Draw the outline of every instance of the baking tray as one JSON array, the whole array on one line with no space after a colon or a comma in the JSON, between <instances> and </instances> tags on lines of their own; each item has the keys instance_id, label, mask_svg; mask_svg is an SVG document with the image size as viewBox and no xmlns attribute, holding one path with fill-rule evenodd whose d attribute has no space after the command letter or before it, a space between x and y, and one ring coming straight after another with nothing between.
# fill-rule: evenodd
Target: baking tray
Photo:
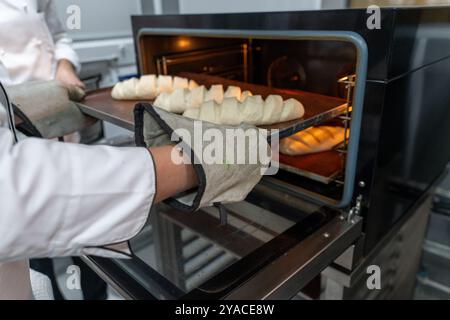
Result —
<instances>
[{"instance_id":1,"label":"baking tray","mask_svg":"<svg viewBox=\"0 0 450 320\"><path fill-rule=\"evenodd\" d=\"M91 116L114 124L118 126L129 130L134 131L134 109L138 101L132 100L122 101L114 100L111 96L112 87L89 92L84 100L79 106L83 113ZM152 101L141 100L139 101L152 103Z\"/></svg>"},{"instance_id":2,"label":"baking tray","mask_svg":"<svg viewBox=\"0 0 450 320\"><path fill-rule=\"evenodd\" d=\"M259 127L269 130L279 130L279 137L283 138L291 136L296 133L313 126L320 124L344 114L347 112L347 104L345 99L296 90L291 90L272 88L265 86L252 84L209 75L184 72L178 75L192 80L208 87L215 84L223 84L225 88L229 86L235 86L240 87L243 91L247 90L252 92L255 95L261 95L264 99L273 94L280 95L286 100L292 98L296 99L304 105L305 109L305 114L303 118L271 125Z\"/></svg>"},{"instance_id":3,"label":"baking tray","mask_svg":"<svg viewBox=\"0 0 450 320\"><path fill-rule=\"evenodd\" d=\"M343 154L335 150L299 156L289 156L280 153L279 158L279 168L287 171L325 184L329 184L333 181L343 172L344 169Z\"/></svg>"},{"instance_id":4,"label":"baking tray","mask_svg":"<svg viewBox=\"0 0 450 320\"><path fill-rule=\"evenodd\" d=\"M267 126L260 127L269 130L279 130L279 137L282 138L290 136L307 128L323 123L340 115L344 114L347 110L347 105L344 99L295 90L286 90L251 84L208 75L191 73L182 73L178 75L193 80L208 87L214 84L222 84L226 87L233 85L249 91L256 95L260 95L265 98L271 94L279 94L285 99L293 98L301 101L305 108L305 114L303 118ZM118 101L111 98L111 88L94 91L88 94L86 98L82 103L81 110L87 114L112 123L130 130L134 130L134 107L138 100ZM144 101L151 103L154 101Z\"/></svg>"},{"instance_id":5,"label":"baking tray","mask_svg":"<svg viewBox=\"0 0 450 320\"><path fill-rule=\"evenodd\" d=\"M285 99L294 98L300 100L305 107L305 116L301 119L269 126L263 126L267 129L280 129L280 138L290 136L309 127L326 122L346 112L345 100L306 92L291 90L273 89L263 86L245 83L208 75L185 73L179 74L207 86L219 83L228 86L233 85L266 97L271 94L281 94ZM280 168L287 171L327 184L334 180L343 170L342 155L336 150L303 156L289 156L280 154ZM80 107L83 112L91 116L114 124L134 132L134 107L138 101L133 100L125 101L118 101L111 98L111 88L106 88L89 93ZM148 99L146 102L153 103Z\"/></svg>"}]
</instances>

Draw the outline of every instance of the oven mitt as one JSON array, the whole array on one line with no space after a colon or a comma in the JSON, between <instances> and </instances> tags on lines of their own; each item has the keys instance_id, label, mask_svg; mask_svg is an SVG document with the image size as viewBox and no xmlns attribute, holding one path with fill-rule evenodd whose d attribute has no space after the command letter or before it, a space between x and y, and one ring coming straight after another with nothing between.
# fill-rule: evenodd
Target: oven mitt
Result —
<instances>
[{"instance_id":1,"label":"oven mitt","mask_svg":"<svg viewBox=\"0 0 450 320\"><path fill-rule=\"evenodd\" d=\"M24 130L29 135L50 139L61 137L84 128L91 122L89 118L83 115L75 102L79 102L84 98L85 94L83 90L74 86L67 87L62 85L55 81L37 81L9 87L7 89L10 99L13 104L15 114L24 122L17 127Z\"/></svg>"},{"instance_id":2,"label":"oven mitt","mask_svg":"<svg viewBox=\"0 0 450 320\"><path fill-rule=\"evenodd\" d=\"M261 157L264 161L257 157L257 161L252 161L256 164L232 164L238 161L225 161L225 149L223 153L223 160L218 161L214 164L206 164L212 161L200 161L199 155L205 154L205 149L211 142L197 141L202 139L197 139L194 143L194 139L183 139L179 134L183 129L183 138L187 132L190 136L194 138L194 120L162 110L145 103L139 103L135 109L136 144L145 148L157 147L171 144L180 146L186 156L188 156L193 164L199 180L199 187L195 191L184 194L166 201L170 205L179 210L186 212L193 212L203 207L215 206L222 204L242 201L261 179L270 163L270 150L267 139L263 132L252 126L245 125L239 126L241 134L237 139L246 139L244 130L253 130L258 136L259 145L264 151L267 158ZM207 122L201 122L197 120L196 130L200 122L203 133L210 129L219 130L225 138L227 129L236 130L236 127L229 127L221 126ZM248 146L245 151L247 160L250 151ZM255 151L257 146L252 146ZM234 149L236 155L236 145ZM265 166L262 162L267 162Z\"/></svg>"}]
</instances>

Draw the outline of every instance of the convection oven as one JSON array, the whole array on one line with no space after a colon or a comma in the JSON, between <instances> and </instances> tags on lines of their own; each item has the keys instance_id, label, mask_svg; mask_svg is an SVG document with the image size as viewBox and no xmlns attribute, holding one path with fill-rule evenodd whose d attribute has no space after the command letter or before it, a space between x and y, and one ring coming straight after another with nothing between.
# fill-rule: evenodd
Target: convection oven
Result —
<instances>
[{"instance_id":1,"label":"convection oven","mask_svg":"<svg viewBox=\"0 0 450 320\"><path fill-rule=\"evenodd\" d=\"M225 206L224 212L210 207L193 214L178 212L164 205L155 208L145 230L132 242L135 256L131 261L115 261L86 257L89 264L126 296L132 298L166 298L246 299L292 298L302 289L307 292L320 272L330 265L349 275L382 241L389 233L395 232L428 196L435 183L445 171L450 155L450 8L425 8L381 9L381 29L369 29L367 25L368 13L361 9L329 11L203 15L137 16L132 18L137 58L141 74L179 75L208 86L215 84L234 85L261 95L278 94L286 98L297 98L306 108L305 118L266 129L278 129L282 138L321 124L343 127L349 137L333 150L305 156L280 156L280 170L276 175L265 177L244 202ZM132 130L134 102L113 101L110 97L110 88L90 93L82 108L85 113Z\"/></svg>"}]
</instances>

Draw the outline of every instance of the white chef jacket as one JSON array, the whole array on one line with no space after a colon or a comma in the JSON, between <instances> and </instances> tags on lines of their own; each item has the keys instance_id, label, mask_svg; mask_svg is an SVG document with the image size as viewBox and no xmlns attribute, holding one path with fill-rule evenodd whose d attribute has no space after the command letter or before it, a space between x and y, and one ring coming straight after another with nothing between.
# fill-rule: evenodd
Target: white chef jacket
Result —
<instances>
[{"instance_id":1,"label":"white chef jacket","mask_svg":"<svg viewBox=\"0 0 450 320\"><path fill-rule=\"evenodd\" d=\"M154 164L148 151L143 148L116 148L104 146L93 147L36 139L27 139L14 145L12 132L7 127L7 113L4 106L0 105L0 299L32 299L27 258L91 255L115 258L126 258L130 253L127 241L137 235L144 225L148 217L155 193L155 177Z\"/></svg>"},{"instance_id":2,"label":"white chef jacket","mask_svg":"<svg viewBox=\"0 0 450 320\"><path fill-rule=\"evenodd\" d=\"M54 2L50 0L0 0L0 82L7 86L35 80L52 80L55 76L58 60L68 59L79 72L80 64L77 55L71 46L72 42L65 32L64 27L58 18Z\"/></svg>"}]
</instances>

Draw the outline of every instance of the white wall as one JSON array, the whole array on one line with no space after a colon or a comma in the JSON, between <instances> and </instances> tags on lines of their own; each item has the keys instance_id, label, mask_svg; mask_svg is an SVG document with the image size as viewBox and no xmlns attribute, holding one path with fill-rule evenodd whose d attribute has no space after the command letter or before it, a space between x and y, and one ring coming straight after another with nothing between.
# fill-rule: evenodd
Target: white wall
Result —
<instances>
[{"instance_id":1,"label":"white wall","mask_svg":"<svg viewBox=\"0 0 450 320\"><path fill-rule=\"evenodd\" d=\"M67 19L67 15L66 11L68 6L73 5L78 5L81 9L81 30L68 31L75 40L82 39L95 39L114 38L127 36L131 36L131 15L136 14L140 14L142 10L141 0L53 0L56 4L60 17L63 22Z\"/></svg>"},{"instance_id":2,"label":"white wall","mask_svg":"<svg viewBox=\"0 0 450 320\"><path fill-rule=\"evenodd\" d=\"M102 75L102 86L108 86L117 82L118 76L123 76L137 73L133 40L132 38L131 15L142 13L142 5L141 0L54 0L61 20L65 24L68 16L67 11L68 6L73 5L78 5L81 10L81 30L68 30L69 35L74 39L74 48L79 55L82 67L81 77L86 78L100 74Z\"/></svg>"},{"instance_id":3,"label":"white wall","mask_svg":"<svg viewBox=\"0 0 450 320\"><path fill-rule=\"evenodd\" d=\"M276 11L314 10L322 9L322 0L179 0L179 5L180 13L184 14L195 13L217 13L240 12L253 12Z\"/></svg>"}]
</instances>

